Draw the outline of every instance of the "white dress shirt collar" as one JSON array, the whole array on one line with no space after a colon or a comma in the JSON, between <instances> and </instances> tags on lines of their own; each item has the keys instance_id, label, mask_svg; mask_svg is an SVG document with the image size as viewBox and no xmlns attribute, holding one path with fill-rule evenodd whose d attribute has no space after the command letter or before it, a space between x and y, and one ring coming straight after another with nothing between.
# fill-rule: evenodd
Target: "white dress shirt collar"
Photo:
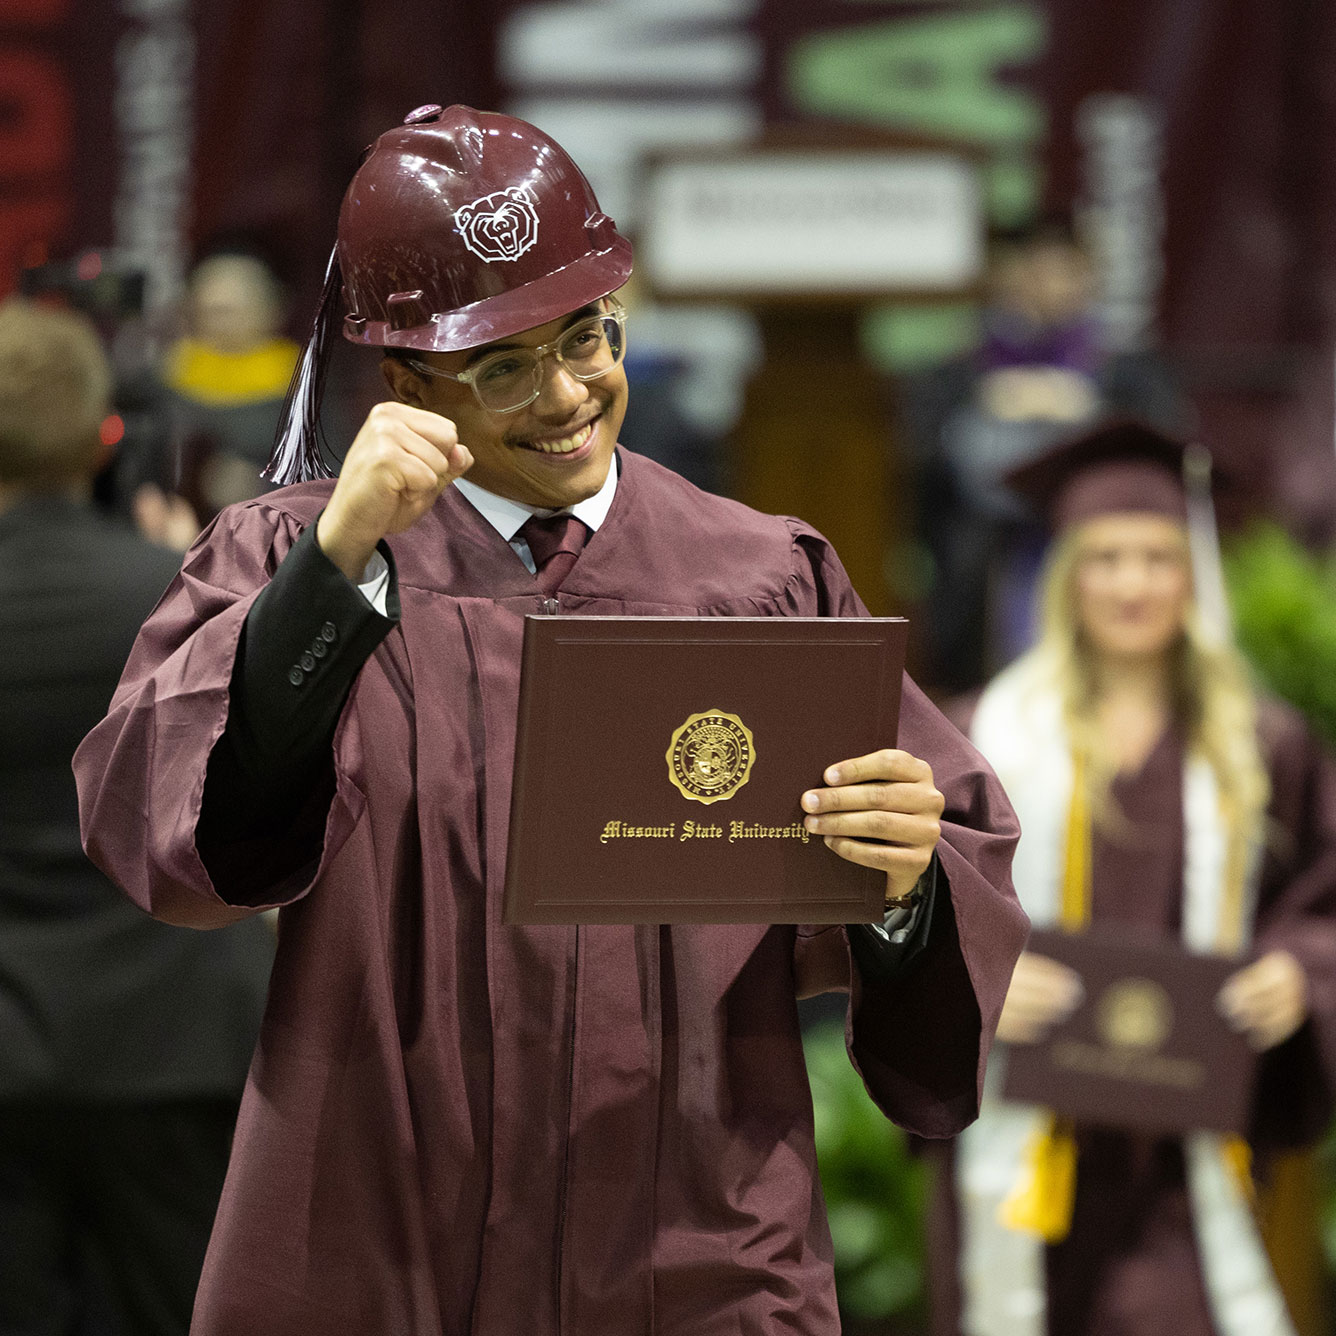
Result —
<instances>
[{"instance_id":1,"label":"white dress shirt collar","mask_svg":"<svg viewBox=\"0 0 1336 1336\"><path fill-rule=\"evenodd\" d=\"M606 519L616 490L618 470L615 458L610 465L605 483L594 495L571 506L555 510L532 506L497 495L463 477L456 479L454 484L462 494L507 542L513 542L521 526L532 516L545 518L558 513L568 512L583 521L595 533Z\"/></svg>"},{"instance_id":2,"label":"white dress shirt collar","mask_svg":"<svg viewBox=\"0 0 1336 1336\"><path fill-rule=\"evenodd\" d=\"M497 495L461 477L454 484L465 498L510 545L532 574L535 570L535 562L526 542L517 533L530 516L549 517L559 511L529 506ZM596 531L607 517L616 490L619 468L615 456L604 484L596 494L568 508L570 513L584 522L592 532ZM387 615L388 566L381 554L376 551L368 564L358 585L362 593L381 615Z\"/></svg>"}]
</instances>

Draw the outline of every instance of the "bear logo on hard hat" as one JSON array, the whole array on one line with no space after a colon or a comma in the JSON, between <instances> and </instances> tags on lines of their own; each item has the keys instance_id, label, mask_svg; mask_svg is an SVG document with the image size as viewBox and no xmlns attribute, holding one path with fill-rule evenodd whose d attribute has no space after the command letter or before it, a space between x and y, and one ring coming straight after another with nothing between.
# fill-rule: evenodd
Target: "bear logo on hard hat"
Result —
<instances>
[{"instance_id":1,"label":"bear logo on hard hat","mask_svg":"<svg viewBox=\"0 0 1336 1336\"><path fill-rule=\"evenodd\" d=\"M536 244L539 220L534 204L527 191L516 186L483 197L457 209L454 215L456 229L470 252L484 261L514 261Z\"/></svg>"}]
</instances>

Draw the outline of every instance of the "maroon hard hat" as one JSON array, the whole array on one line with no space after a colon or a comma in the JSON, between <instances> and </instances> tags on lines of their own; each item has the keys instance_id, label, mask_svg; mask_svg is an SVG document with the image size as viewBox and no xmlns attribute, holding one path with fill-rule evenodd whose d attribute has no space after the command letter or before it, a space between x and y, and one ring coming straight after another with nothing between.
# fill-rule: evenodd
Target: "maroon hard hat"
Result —
<instances>
[{"instance_id":1,"label":"maroon hard hat","mask_svg":"<svg viewBox=\"0 0 1336 1336\"><path fill-rule=\"evenodd\" d=\"M599 299L624 284L631 271L631 247L601 210L587 179L562 148L531 124L502 114L433 105L420 108L375 141L346 192L339 217L337 252L347 310L343 335L356 343L443 352L475 347L548 322Z\"/></svg>"},{"instance_id":2,"label":"maroon hard hat","mask_svg":"<svg viewBox=\"0 0 1336 1336\"><path fill-rule=\"evenodd\" d=\"M281 484L333 475L321 449L319 407L341 292L347 309L342 321L344 337L361 344L446 352L475 347L540 326L602 298L621 286L631 273L631 246L600 208L587 180L561 147L529 123L501 114L428 104L408 114L402 126L381 135L370 148L347 190L312 332L292 380L271 458L262 476Z\"/></svg>"}]
</instances>

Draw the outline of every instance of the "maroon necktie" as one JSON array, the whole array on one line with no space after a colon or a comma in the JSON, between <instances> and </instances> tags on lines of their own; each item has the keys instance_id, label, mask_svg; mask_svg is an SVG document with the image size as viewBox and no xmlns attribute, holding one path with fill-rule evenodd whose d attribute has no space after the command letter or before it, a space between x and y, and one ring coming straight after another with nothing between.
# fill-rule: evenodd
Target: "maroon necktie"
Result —
<instances>
[{"instance_id":1,"label":"maroon necktie","mask_svg":"<svg viewBox=\"0 0 1336 1336\"><path fill-rule=\"evenodd\" d=\"M532 517L517 532L528 544L537 569L536 581L546 594L553 594L558 590L573 566L589 535L589 529L584 522L569 514L561 514L546 518Z\"/></svg>"}]
</instances>

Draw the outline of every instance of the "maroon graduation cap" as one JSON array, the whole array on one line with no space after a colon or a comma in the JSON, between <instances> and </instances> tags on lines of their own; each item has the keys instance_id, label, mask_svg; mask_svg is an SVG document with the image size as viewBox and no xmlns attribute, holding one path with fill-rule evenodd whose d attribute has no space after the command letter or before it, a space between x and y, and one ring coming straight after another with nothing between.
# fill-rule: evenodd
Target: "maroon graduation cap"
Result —
<instances>
[{"instance_id":1,"label":"maroon graduation cap","mask_svg":"<svg viewBox=\"0 0 1336 1336\"><path fill-rule=\"evenodd\" d=\"M1041 511L1055 534L1100 516L1135 513L1160 515L1186 525L1193 569L1195 599L1203 634L1211 643L1224 644L1231 638L1232 624L1220 554L1212 494L1212 462L1209 452L1200 444L1185 442L1137 420L1116 420L1057 445L1004 476L1007 484Z\"/></svg>"},{"instance_id":2,"label":"maroon graduation cap","mask_svg":"<svg viewBox=\"0 0 1336 1336\"><path fill-rule=\"evenodd\" d=\"M1184 467L1194 468L1198 451L1209 478L1209 460L1204 451L1138 420L1110 421L1085 434L1064 441L1005 475L1007 485L1032 503L1057 532L1098 516L1119 513L1154 513L1186 523L1189 513Z\"/></svg>"}]
</instances>

